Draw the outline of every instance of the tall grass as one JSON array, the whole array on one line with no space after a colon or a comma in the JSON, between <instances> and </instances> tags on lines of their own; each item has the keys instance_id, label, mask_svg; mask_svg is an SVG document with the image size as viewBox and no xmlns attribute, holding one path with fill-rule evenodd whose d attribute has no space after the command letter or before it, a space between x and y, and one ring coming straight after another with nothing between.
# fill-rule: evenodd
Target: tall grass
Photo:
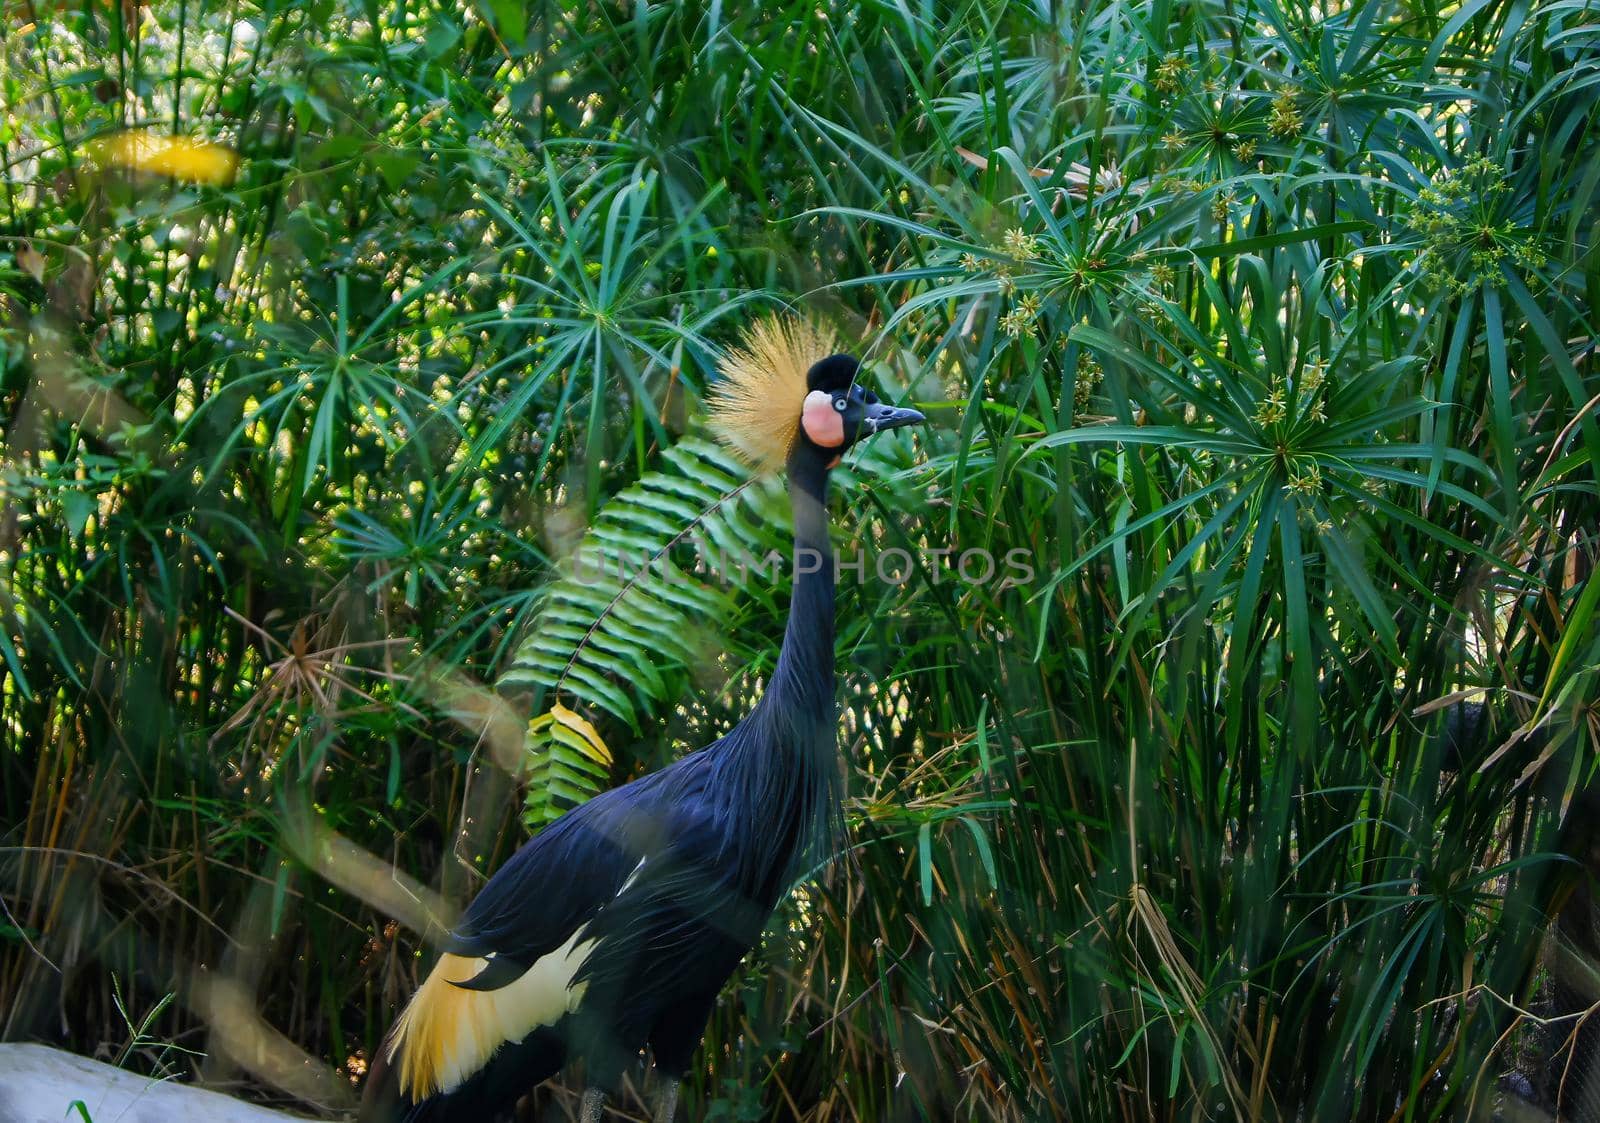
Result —
<instances>
[{"instance_id":1,"label":"tall grass","mask_svg":"<svg viewBox=\"0 0 1600 1123\"><path fill-rule=\"evenodd\" d=\"M786 589L754 580L720 592L718 616L652 601L664 658L628 675L640 637L617 611L556 611L582 541L766 540L758 501L691 446L716 346L758 310L799 300L847 324L881 384L926 408L934 429L848 465L839 534L874 561L903 548L923 560L905 580L840 584L851 851L790 903L716 1011L687 1109L712 1119L1428 1119L1485 1116L1511 1087L1532 1111L1600 1103L1586 1036L1599 938L1589 915L1596 713L1600 412L1595 333L1600 39L1592 3L1219 2L1052 5L423 5L169 0L148 6L30 7L6 16L0 269L4 516L0 523L0 1035L110 1052L125 1044L121 1008L156 1009L140 1036L204 1053L201 1076L338 1111L455 907L549 813L706 741L744 710L781 637ZM135 126L218 140L244 157L232 184L206 187L104 166L98 141ZM966 581L949 566L963 550L1024 551L1032 581ZM599 747L540 724L558 701L596 727Z\"/></svg>"}]
</instances>

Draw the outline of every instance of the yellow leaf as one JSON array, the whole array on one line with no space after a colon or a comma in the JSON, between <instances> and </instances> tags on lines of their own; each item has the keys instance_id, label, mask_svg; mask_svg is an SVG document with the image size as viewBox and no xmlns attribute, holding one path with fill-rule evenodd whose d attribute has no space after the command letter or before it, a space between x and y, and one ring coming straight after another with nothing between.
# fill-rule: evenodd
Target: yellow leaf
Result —
<instances>
[{"instance_id":1,"label":"yellow leaf","mask_svg":"<svg viewBox=\"0 0 1600 1123\"><path fill-rule=\"evenodd\" d=\"M552 708L549 715L566 727L579 735L586 745L586 755L599 764L609 766L612 761L612 755L608 747L594 726L580 715L557 702Z\"/></svg>"},{"instance_id":2,"label":"yellow leaf","mask_svg":"<svg viewBox=\"0 0 1600 1123\"><path fill-rule=\"evenodd\" d=\"M215 185L226 185L234 179L239 161L238 153L222 145L146 130L128 130L102 141L96 148L102 166L113 166L185 181Z\"/></svg>"}]
</instances>

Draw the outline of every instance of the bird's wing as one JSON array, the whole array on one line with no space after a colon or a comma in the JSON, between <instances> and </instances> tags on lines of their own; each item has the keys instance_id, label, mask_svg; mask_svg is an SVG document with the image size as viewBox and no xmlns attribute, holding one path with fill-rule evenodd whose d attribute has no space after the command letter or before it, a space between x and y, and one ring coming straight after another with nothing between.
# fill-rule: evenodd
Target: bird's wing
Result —
<instances>
[{"instance_id":1,"label":"bird's wing","mask_svg":"<svg viewBox=\"0 0 1600 1123\"><path fill-rule=\"evenodd\" d=\"M558 948L636 882L647 859L704 843L703 796L707 755L703 751L618 788L603 793L565 815L524 845L486 884L461 918L447 943L447 951L475 956L498 955L527 965Z\"/></svg>"},{"instance_id":2,"label":"bird's wing","mask_svg":"<svg viewBox=\"0 0 1600 1123\"><path fill-rule=\"evenodd\" d=\"M611 898L640 858L617 804L633 784L602 794L551 824L518 850L481 889L455 927L447 943L448 950L459 954L504 956L528 964L560 946Z\"/></svg>"},{"instance_id":3,"label":"bird's wing","mask_svg":"<svg viewBox=\"0 0 1600 1123\"><path fill-rule=\"evenodd\" d=\"M484 886L445 943L445 953L395 1024L385 1054L398 1073L401 1089L413 1102L454 1089L480 1070L504 1042L521 1040L538 1027L553 1025L574 1008L589 985L578 973L603 937L593 923L636 882L650 855L671 852L675 834L681 832L680 808L695 806L701 770L691 756L666 769L596 797L557 821L521 848Z\"/></svg>"},{"instance_id":4,"label":"bird's wing","mask_svg":"<svg viewBox=\"0 0 1600 1123\"><path fill-rule=\"evenodd\" d=\"M667 835L585 930L597 942L574 978L580 984L598 987L601 993L628 995L633 1006L652 1006L657 995L715 992L742 955L758 940L774 906L771 893L752 883L746 863L732 845L727 821L716 800L702 790L683 793L671 803Z\"/></svg>"}]
</instances>

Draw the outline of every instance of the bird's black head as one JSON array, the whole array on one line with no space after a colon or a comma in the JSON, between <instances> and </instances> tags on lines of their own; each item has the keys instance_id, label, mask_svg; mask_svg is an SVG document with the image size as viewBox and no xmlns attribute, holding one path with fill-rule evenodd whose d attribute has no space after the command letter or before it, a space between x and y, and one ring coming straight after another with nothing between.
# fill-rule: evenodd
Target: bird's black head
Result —
<instances>
[{"instance_id":1,"label":"bird's black head","mask_svg":"<svg viewBox=\"0 0 1600 1123\"><path fill-rule=\"evenodd\" d=\"M835 354L816 362L807 373L808 392L803 404L800 431L802 441L836 458L857 441L889 429L924 422L924 415L917 410L890 406L879 402L875 394L863 388L857 380L860 364L849 354Z\"/></svg>"}]
</instances>

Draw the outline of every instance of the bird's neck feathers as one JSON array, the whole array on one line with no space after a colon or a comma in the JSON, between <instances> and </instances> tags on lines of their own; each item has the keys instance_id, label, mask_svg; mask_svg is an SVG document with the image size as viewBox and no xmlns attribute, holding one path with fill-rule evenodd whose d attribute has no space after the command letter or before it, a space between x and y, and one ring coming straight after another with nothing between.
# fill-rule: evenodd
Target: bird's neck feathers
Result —
<instances>
[{"instance_id":1,"label":"bird's neck feathers","mask_svg":"<svg viewBox=\"0 0 1600 1123\"><path fill-rule=\"evenodd\" d=\"M793 563L793 589L783 645L762 706L781 711L796 728L815 724L818 735L825 734L826 745L816 746L832 758L836 715L834 692L835 578L827 509L828 465L832 456L801 439L788 459L789 488L794 524Z\"/></svg>"},{"instance_id":2,"label":"bird's neck feathers","mask_svg":"<svg viewBox=\"0 0 1600 1123\"><path fill-rule=\"evenodd\" d=\"M788 456L789 486L795 527L793 589L784 641L765 692L750 714L724 739L727 790L735 794L730 811L751 826L736 833L753 848L745 857L761 884L751 891L774 898L797 878L828 857L842 828L840 771L837 758L834 665L834 562L829 540L826 503L828 466L833 457L801 440Z\"/></svg>"}]
</instances>

